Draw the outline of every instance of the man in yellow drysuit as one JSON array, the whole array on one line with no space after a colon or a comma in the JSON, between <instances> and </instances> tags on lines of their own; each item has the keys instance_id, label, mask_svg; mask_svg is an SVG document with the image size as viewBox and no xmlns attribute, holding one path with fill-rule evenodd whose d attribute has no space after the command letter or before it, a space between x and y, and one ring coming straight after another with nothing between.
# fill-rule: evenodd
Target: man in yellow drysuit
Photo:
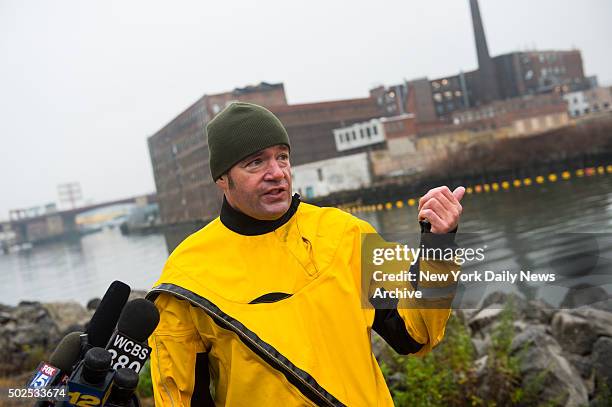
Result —
<instances>
[{"instance_id":1,"label":"man in yellow drysuit","mask_svg":"<svg viewBox=\"0 0 612 407\"><path fill-rule=\"evenodd\" d=\"M207 125L211 175L225 195L220 216L182 242L170 256L158 281L148 295L160 310L160 323L149 342L152 347L151 370L156 406L393 406L392 399L371 348L371 330L377 331L397 352L424 355L442 340L450 309L422 308L416 307L377 309L362 306L361 248L363 235L376 232L368 223L336 208L322 208L300 202L299 195L292 195L289 137L281 122L265 108L250 103L232 103ZM435 235L456 230L462 210L460 202L465 189L461 187L452 192L445 186L430 190L419 202L419 219L427 219ZM449 265L441 262L432 268L443 269Z\"/></svg>"}]
</instances>

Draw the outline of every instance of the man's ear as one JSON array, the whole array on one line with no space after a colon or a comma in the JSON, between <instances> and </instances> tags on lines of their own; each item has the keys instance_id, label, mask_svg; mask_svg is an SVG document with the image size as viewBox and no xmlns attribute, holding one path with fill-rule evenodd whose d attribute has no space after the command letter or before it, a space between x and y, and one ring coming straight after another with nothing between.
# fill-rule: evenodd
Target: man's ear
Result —
<instances>
[{"instance_id":1,"label":"man's ear","mask_svg":"<svg viewBox=\"0 0 612 407\"><path fill-rule=\"evenodd\" d=\"M228 187L227 174L225 174L220 177L220 178L216 180L216 183L220 188L225 189Z\"/></svg>"}]
</instances>

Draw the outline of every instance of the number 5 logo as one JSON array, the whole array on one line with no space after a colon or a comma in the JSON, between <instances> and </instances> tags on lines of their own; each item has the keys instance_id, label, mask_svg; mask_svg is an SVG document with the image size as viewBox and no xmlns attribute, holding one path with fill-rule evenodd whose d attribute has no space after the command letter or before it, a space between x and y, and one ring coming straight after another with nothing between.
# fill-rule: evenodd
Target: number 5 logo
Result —
<instances>
[{"instance_id":1,"label":"number 5 logo","mask_svg":"<svg viewBox=\"0 0 612 407\"><path fill-rule=\"evenodd\" d=\"M49 376L43 373L39 372L32 382L31 387L34 388L41 388L46 386L49 380Z\"/></svg>"}]
</instances>

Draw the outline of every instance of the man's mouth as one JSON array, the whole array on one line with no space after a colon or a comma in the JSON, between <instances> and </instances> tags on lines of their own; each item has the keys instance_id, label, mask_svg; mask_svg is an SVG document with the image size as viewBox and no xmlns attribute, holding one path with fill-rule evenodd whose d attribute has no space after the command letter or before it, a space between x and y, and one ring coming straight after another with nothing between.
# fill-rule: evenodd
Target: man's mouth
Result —
<instances>
[{"instance_id":1,"label":"man's mouth","mask_svg":"<svg viewBox=\"0 0 612 407\"><path fill-rule=\"evenodd\" d=\"M284 187L275 187L277 188L272 188L268 190L268 191L264 193L265 196L276 197L280 196L280 195L286 191L286 188Z\"/></svg>"}]
</instances>

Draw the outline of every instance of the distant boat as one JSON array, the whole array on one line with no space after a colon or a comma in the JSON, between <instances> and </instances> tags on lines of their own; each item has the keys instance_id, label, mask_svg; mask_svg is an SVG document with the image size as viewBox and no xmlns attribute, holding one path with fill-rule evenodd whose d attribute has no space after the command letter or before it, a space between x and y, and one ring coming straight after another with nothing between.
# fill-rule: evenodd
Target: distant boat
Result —
<instances>
[{"instance_id":1,"label":"distant boat","mask_svg":"<svg viewBox=\"0 0 612 407\"><path fill-rule=\"evenodd\" d=\"M33 244L29 242L24 242L26 243L16 244L12 245L8 247L8 253L12 253L25 252L32 250L33 246Z\"/></svg>"},{"instance_id":2,"label":"distant boat","mask_svg":"<svg viewBox=\"0 0 612 407\"><path fill-rule=\"evenodd\" d=\"M160 219L158 204L154 203L143 206L134 208L130 213L127 218L120 226L121 233L125 235L133 233L148 233L157 231L161 223Z\"/></svg>"}]
</instances>

